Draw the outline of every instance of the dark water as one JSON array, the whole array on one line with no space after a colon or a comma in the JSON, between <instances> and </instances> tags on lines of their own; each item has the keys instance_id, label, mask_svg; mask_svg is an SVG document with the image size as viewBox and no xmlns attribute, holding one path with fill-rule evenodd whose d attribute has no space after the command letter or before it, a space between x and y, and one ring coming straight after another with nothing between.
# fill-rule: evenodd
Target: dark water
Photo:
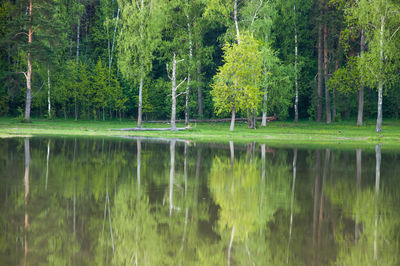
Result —
<instances>
[{"instance_id":1,"label":"dark water","mask_svg":"<svg viewBox=\"0 0 400 266\"><path fill-rule=\"evenodd\" d=\"M0 265L259 265L400 265L400 152L388 152L378 146L369 150L285 149L251 143L247 145L191 143L179 140L165 141L126 139L21 138L17 139L0 139Z\"/></svg>"}]
</instances>

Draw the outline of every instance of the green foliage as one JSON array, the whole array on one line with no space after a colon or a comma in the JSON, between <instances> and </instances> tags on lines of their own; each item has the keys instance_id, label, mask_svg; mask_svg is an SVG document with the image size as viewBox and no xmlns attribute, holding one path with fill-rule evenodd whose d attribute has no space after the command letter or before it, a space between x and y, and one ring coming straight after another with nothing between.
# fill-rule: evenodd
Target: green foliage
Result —
<instances>
[{"instance_id":1,"label":"green foliage","mask_svg":"<svg viewBox=\"0 0 400 266\"><path fill-rule=\"evenodd\" d=\"M359 66L358 68L359 62L358 58L354 57L349 57L347 63L345 66L337 70L331 78L330 77L328 85L329 89L336 88L336 90L348 96L357 92L360 88L361 83L360 79Z\"/></svg>"},{"instance_id":2,"label":"green foliage","mask_svg":"<svg viewBox=\"0 0 400 266\"><path fill-rule=\"evenodd\" d=\"M234 107L236 111L245 110L256 110L262 98L259 86L261 75L261 62L258 42L249 34L243 34L241 40L240 44L232 44L234 45L225 44L223 49L224 53L224 65L220 67L212 85L212 94L217 114L221 114L223 112L230 112Z\"/></svg>"},{"instance_id":3,"label":"green foliage","mask_svg":"<svg viewBox=\"0 0 400 266\"><path fill-rule=\"evenodd\" d=\"M262 90L266 93L268 98L266 107L268 108L264 111L277 115L282 120L287 119L289 107L292 105L293 91L293 86L292 81L294 69L291 65L284 65L270 46L266 42L261 49L263 65L262 68L262 75L261 84Z\"/></svg>"}]
</instances>

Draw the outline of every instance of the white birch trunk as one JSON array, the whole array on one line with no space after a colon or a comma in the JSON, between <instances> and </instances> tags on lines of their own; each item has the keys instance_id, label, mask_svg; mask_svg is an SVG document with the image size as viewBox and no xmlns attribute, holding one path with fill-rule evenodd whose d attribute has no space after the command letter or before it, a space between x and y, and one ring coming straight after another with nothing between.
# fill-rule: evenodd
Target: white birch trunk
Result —
<instances>
[{"instance_id":1,"label":"white birch trunk","mask_svg":"<svg viewBox=\"0 0 400 266\"><path fill-rule=\"evenodd\" d=\"M186 96L185 103L185 108L186 106L185 113L185 123L187 127L189 124L189 104L190 88L191 74L190 76L191 69L191 65L193 53L193 48L192 35L190 21L189 12L187 11L186 15L187 21L187 25L189 41L189 66L187 80ZM187 4L188 5L189 5L188 1Z\"/></svg>"},{"instance_id":2,"label":"white birch trunk","mask_svg":"<svg viewBox=\"0 0 400 266\"><path fill-rule=\"evenodd\" d=\"M383 15L381 18L380 37L380 68L381 66L380 80L378 84L378 112L377 117L376 132L381 132L382 130L382 95L383 91L382 70L384 62L382 61L384 60L383 55L383 42L384 34L385 18Z\"/></svg>"},{"instance_id":3,"label":"white birch trunk","mask_svg":"<svg viewBox=\"0 0 400 266\"><path fill-rule=\"evenodd\" d=\"M234 0L234 22L236 31L237 43L240 44L240 36L238 23L237 14L237 0Z\"/></svg>"},{"instance_id":4,"label":"white birch trunk","mask_svg":"<svg viewBox=\"0 0 400 266\"><path fill-rule=\"evenodd\" d=\"M298 89L297 70L298 52L297 34L296 19L296 5L294 3L294 32L295 50L295 60L294 64L295 72L295 103L294 107L295 111L295 118L294 122L297 123L298 121Z\"/></svg>"},{"instance_id":5,"label":"white birch trunk","mask_svg":"<svg viewBox=\"0 0 400 266\"><path fill-rule=\"evenodd\" d=\"M172 98L171 117L171 130L173 131L177 131L175 122L176 120L176 56L174 52L173 59L172 78Z\"/></svg>"},{"instance_id":6,"label":"white birch trunk","mask_svg":"<svg viewBox=\"0 0 400 266\"><path fill-rule=\"evenodd\" d=\"M235 105L233 105L232 110L232 114L230 127L230 131L234 132L232 131L234 131L235 119Z\"/></svg>"},{"instance_id":7,"label":"white birch trunk","mask_svg":"<svg viewBox=\"0 0 400 266\"><path fill-rule=\"evenodd\" d=\"M30 122L31 102L31 88L32 68L32 58L31 53L30 46L32 42L32 37L33 33L32 28L32 20L33 2L34 1L30 0L29 5L29 22L28 41L28 45L27 66L27 71L25 75L26 79L27 87L26 101L25 112L25 122Z\"/></svg>"},{"instance_id":8,"label":"white birch trunk","mask_svg":"<svg viewBox=\"0 0 400 266\"><path fill-rule=\"evenodd\" d=\"M363 122L363 116L364 98L364 87L361 83L360 87L358 101L358 111L357 122L357 126L362 126ZM365 49L365 36L364 29L361 29L360 51L360 56L362 59Z\"/></svg>"},{"instance_id":9,"label":"white birch trunk","mask_svg":"<svg viewBox=\"0 0 400 266\"><path fill-rule=\"evenodd\" d=\"M265 127L266 126L267 114L267 104L268 96L268 92L267 87L264 92L263 99L263 106L262 119L261 126Z\"/></svg>"},{"instance_id":10,"label":"white birch trunk","mask_svg":"<svg viewBox=\"0 0 400 266\"><path fill-rule=\"evenodd\" d=\"M76 64L78 68L79 61L80 43L80 18L78 19L77 30L77 38L76 55ZM75 98L74 96L75 113L75 120L77 120L78 116L78 111L77 94L77 89L76 87Z\"/></svg>"},{"instance_id":11,"label":"white birch trunk","mask_svg":"<svg viewBox=\"0 0 400 266\"><path fill-rule=\"evenodd\" d=\"M48 117L49 119L52 118L51 113L51 92L50 79L50 75L49 66L47 70L48 76Z\"/></svg>"}]
</instances>

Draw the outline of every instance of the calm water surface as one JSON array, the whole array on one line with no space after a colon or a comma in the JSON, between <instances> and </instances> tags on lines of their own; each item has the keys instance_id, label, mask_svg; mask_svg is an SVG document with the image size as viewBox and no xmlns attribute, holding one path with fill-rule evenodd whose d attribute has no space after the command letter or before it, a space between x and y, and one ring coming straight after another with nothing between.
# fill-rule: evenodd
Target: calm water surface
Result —
<instances>
[{"instance_id":1,"label":"calm water surface","mask_svg":"<svg viewBox=\"0 0 400 266\"><path fill-rule=\"evenodd\" d=\"M259 144L211 144L187 142L180 140L171 141L134 139L37 138L0 139L0 265L267 265L400 265L400 152L387 151L379 146L366 150L276 148Z\"/></svg>"}]
</instances>

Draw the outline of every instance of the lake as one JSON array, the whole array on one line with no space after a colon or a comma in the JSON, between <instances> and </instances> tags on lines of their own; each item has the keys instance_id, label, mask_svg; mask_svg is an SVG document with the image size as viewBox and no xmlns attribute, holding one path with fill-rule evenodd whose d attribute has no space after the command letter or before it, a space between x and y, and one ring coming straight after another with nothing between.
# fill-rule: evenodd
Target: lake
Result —
<instances>
[{"instance_id":1,"label":"lake","mask_svg":"<svg viewBox=\"0 0 400 266\"><path fill-rule=\"evenodd\" d=\"M392 151L380 146L372 146L368 149L351 149L281 148L258 143L236 144L232 142L220 143L198 143L181 140L122 138L57 138L35 137L30 139L18 138L0 139L0 265L277 265L400 265L400 151Z\"/></svg>"}]
</instances>

